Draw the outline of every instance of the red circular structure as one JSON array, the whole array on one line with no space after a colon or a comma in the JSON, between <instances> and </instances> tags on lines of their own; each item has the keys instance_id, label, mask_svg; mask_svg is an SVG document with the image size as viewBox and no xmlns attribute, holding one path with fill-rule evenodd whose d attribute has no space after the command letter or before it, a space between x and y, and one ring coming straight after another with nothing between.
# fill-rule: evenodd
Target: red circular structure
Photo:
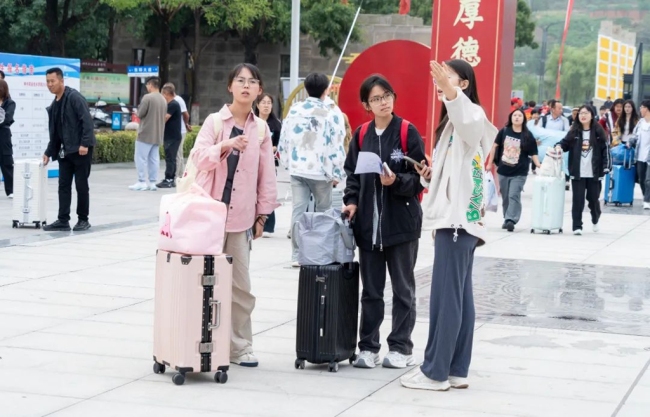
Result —
<instances>
[{"instance_id":1,"label":"red circular structure","mask_svg":"<svg viewBox=\"0 0 650 417\"><path fill-rule=\"evenodd\" d=\"M395 114L406 119L414 124L424 139L426 131L429 105L428 100L429 85L431 81L429 65L431 52L429 47L423 44L406 40L392 40L377 44L367 49L356 58L345 73L340 88L338 104L342 111L347 114L353 131L363 123L372 119L360 102L359 92L362 82L369 76L373 74L381 74L388 80L395 90L397 97L394 109Z\"/></svg>"}]
</instances>

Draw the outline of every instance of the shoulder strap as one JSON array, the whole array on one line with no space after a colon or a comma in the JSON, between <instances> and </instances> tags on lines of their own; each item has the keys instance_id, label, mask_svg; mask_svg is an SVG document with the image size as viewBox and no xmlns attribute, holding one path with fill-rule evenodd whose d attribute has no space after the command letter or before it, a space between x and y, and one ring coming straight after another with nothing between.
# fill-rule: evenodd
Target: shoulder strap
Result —
<instances>
[{"instance_id":1,"label":"shoulder strap","mask_svg":"<svg viewBox=\"0 0 650 417\"><path fill-rule=\"evenodd\" d=\"M542 127L545 128L546 128L547 122L547 117L548 117L546 114L544 117L543 115L542 122Z\"/></svg>"},{"instance_id":2,"label":"shoulder strap","mask_svg":"<svg viewBox=\"0 0 650 417\"><path fill-rule=\"evenodd\" d=\"M359 151L361 150L364 138L369 128L369 126L371 122L367 122L363 124L362 123L360 130L358 139Z\"/></svg>"},{"instance_id":3,"label":"shoulder strap","mask_svg":"<svg viewBox=\"0 0 650 417\"><path fill-rule=\"evenodd\" d=\"M258 136L260 146L261 146L265 138L266 128L266 122L256 116L254 116L255 121L257 126Z\"/></svg>"},{"instance_id":4,"label":"shoulder strap","mask_svg":"<svg viewBox=\"0 0 650 417\"><path fill-rule=\"evenodd\" d=\"M216 139L221 131L223 126L223 121L219 112L217 112L212 114L213 123L214 127L215 139Z\"/></svg>"},{"instance_id":5,"label":"shoulder strap","mask_svg":"<svg viewBox=\"0 0 650 417\"><path fill-rule=\"evenodd\" d=\"M408 154L408 130L410 123L406 119L402 119L400 131L401 144L403 154Z\"/></svg>"}]
</instances>

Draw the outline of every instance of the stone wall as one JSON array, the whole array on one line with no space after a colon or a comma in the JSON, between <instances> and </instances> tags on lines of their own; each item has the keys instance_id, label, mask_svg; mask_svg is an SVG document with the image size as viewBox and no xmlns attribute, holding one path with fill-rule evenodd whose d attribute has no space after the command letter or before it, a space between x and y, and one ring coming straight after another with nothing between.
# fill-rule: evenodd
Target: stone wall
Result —
<instances>
[{"instance_id":1,"label":"stone wall","mask_svg":"<svg viewBox=\"0 0 650 417\"><path fill-rule=\"evenodd\" d=\"M200 120L221 107L230 100L226 85L228 72L237 64L244 60L244 48L236 37L228 40L215 40L203 53L200 64L199 77L201 81ZM432 27L423 25L422 19L403 15L360 15L357 24L361 32L361 40L348 46L345 57L360 53L367 48L379 42L396 39L407 39L430 45ZM290 45L263 44L258 47L258 65L264 74L265 90L278 98L281 89L282 56L289 57ZM134 48L146 48L145 64L154 65L158 62L159 45L147 47L144 40L135 38L123 28L116 30L116 40L114 50L114 64L131 64ZM301 36L300 77L315 71L331 74L335 68L338 57L335 53L326 58L320 55L317 43L307 36ZM174 43L170 55L170 81L176 85L178 93L185 96L190 93L188 84L185 82L187 75L185 68L185 46L179 41ZM350 64L343 59L336 75L342 77ZM187 39L188 44L193 45L192 39Z\"/></svg>"}]
</instances>

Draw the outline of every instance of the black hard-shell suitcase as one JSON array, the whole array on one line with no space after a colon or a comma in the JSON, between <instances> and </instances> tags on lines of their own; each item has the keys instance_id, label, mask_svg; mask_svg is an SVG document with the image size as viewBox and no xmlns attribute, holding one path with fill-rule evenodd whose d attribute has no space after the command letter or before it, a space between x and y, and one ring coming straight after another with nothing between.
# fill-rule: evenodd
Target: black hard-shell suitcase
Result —
<instances>
[{"instance_id":1,"label":"black hard-shell suitcase","mask_svg":"<svg viewBox=\"0 0 650 417\"><path fill-rule=\"evenodd\" d=\"M325 266L301 266L299 282L296 347L297 358L295 362L296 369L304 369L305 361L316 364L329 363L329 372L338 372L338 362L350 359L351 364L355 358L357 338L359 299L359 264L355 262L348 264L336 264Z\"/></svg>"}]
</instances>

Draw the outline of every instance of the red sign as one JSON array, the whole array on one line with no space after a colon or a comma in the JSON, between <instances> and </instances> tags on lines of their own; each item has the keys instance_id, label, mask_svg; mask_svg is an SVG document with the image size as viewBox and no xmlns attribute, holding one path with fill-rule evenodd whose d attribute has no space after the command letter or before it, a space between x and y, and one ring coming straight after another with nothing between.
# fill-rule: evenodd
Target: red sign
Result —
<instances>
[{"instance_id":1,"label":"red sign","mask_svg":"<svg viewBox=\"0 0 650 417\"><path fill-rule=\"evenodd\" d=\"M357 129L361 124L372 119L372 114L367 112L361 103L359 95L361 85L366 78L373 74L381 74L387 79L395 91L397 96L394 108L395 114L411 122L424 138L427 125L428 97L423 93L431 81L428 68L429 66L430 48L425 45L416 42L404 40L392 40L373 45L358 56L346 71L342 82L340 86L338 104L341 109L348 117L353 131Z\"/></svg>"},{"instance_id":2,"label":"red sign","mask_svg":"<svg viewBox=\"0 0 650 417\"><path fill-rule=\"evenodd\" d=\"M433 2L431 58L439 62L455 59L464 59L472 65L476 74L481 104L492 123L497 127L505 125L509 111L512 86L517 0L447 0ZM442 104L437 101L437 95L433 95L433 82L429 84L430 117L427 124L428 150L433 148L433 133L437 125Z\"/></svg>"}]
</instances>

